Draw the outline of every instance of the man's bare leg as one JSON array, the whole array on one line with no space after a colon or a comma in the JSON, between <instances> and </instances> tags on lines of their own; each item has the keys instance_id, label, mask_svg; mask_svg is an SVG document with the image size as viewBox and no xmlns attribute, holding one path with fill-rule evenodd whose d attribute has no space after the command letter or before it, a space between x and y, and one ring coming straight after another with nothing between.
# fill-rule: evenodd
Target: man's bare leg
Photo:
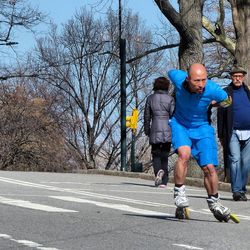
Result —
<instances>
[{"instance_id":1,"label":"man's bare leg","mask_svg":"<svg viewBox=\"0 0 250 250\"><path fill-rule=\"evenodd\" d=\"M202 169L204 173L204 185L207 191L208 196L211 195L216 195L218 192L218 178L217 173L214 166L215 165L209 164L208 165L203 167Z\"/></svg>"},{"instance_id":2,"label":"man's bare leg","mask_svg":"<svg viewBox=\"0 0 250 250\"><path fill-rule=\"evenodd\" d=\"M174 180L175 184L180 185L185 183L186 176L187 172L188 162L190 158L191 152L191 151L190 147L186 146L182 146L178 148L178 158L175 166L174 175Z\"/></svg>"}]
</instances>

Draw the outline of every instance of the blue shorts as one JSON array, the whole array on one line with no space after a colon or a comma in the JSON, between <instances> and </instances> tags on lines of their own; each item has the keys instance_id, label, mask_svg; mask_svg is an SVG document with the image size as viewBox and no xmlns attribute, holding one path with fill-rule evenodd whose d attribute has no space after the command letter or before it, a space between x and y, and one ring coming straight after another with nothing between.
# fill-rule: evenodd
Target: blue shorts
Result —
<instances>
[{"instance_id":1,"label":"blue shorts","mask_svg":"<svg viewBox=\"0 0 250 250\"><path fill-rule=\"evenodd\" d=\"M217 142L216 144L214 129L208 124L203 125L199 127L189 129L179 124L175 119L171 119L170 125L172 130L172 143L175 150L182 146L189 146L191 149L191 155L195 158L197 162L200 167L206 166L208 164L212 164L218 167L218 157Z\"/></svg>"}]
</instances>

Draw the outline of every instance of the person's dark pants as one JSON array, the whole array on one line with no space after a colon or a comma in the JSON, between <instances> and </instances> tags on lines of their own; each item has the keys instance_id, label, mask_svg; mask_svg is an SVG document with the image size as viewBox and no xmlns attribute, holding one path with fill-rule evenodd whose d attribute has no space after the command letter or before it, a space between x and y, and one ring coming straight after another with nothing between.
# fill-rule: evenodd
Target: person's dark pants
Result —
<instances>
[{"instance_id":1,"label":"person's dark pants","mask_svg":"<svg viewBox=\"0 0 250 250\"><path fill-rule=\"evenodd\" d=\"M170 141L169 143L166 143L152 144L151 151L152 155L154 172L155 176L156 176L159 170L164 170L164 175L162 179L162 184L166 185L168 182L168 156L170 151L171 145Z\"/></svg>"}]
</instances>

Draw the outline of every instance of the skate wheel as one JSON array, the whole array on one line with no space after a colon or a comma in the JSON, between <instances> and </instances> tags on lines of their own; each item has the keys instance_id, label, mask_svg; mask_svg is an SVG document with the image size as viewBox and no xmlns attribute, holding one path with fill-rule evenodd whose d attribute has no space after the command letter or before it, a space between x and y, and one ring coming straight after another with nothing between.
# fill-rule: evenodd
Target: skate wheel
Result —
<instances>
[{"instance_id":1,"label":"skate wheel","mask_svg":"<svg viewBox=\"0 0 250 250\"><path fill-rule=\"evenodd\" d=\"M231 213L230 215L230 219L236 223L240 223L240 219L234 214Z\"/></svg>"},{"instance_id":2,"label":"skate wheel","mask_svg":"<svg viewBox=\"0 0 250 250\"><path fill-rule=\"evenodd\" d=\"M221 216L219 216L215 214L214 213L214 217L220 222L223 222L223 218L222 220ZM229 219L229 217L227 221L225 221L226 223Z\"/></svg>"},{"instance_id":3,"label":"skate wheel","mask_svg":"<svg viewBox=\"0 0 250 250\"><path fill-rule=\"evenodd\" d=\"M175 214L175 218L180 219L184 219L184 209L182 208L176 208Z\"/></svg>"},{"instance_id":4,"label":"skate wheel","mask_svg":"<svg viewBox=\"0 0 250 250\"><path fill-rule=\"evenodd\" d=\"M175 218L180 219L190 219L190 212L188 207L183 207L185 208L176 208L175 214Z\"/></svg>"},{"instance_id":5,"label":"skate wheel","mask_svg":"<svg viewBox=\"0 0 250 250\"><path fill-rule=\"evenodd\" d=\"M190 219L190 211L188 207L185 207L184 209L184 213L185 219Z\"/></svg>"}]
</instances>

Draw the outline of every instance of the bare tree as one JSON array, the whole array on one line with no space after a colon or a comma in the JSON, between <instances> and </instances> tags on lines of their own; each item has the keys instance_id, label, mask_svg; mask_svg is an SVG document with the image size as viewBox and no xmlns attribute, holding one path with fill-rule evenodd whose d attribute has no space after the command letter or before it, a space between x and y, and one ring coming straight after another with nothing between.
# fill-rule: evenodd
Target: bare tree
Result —
<instances>
[{"instance_id":1,"label":"bare tree","mask_svg":"<svg viewBox=\"0 0 250 250\"><path fill-rule=\"evenodd\" d=\"M32 28L44 20L45 16L36 8L30 6L26 0L0 0L0 25L1 23L0 30L0 45L12 46L18 44L18 40L15 40L14 33L16 29L21 27L25 29L32 30Z\"/></svg>"},{"instance_id":2,"label":"bare tree","mask_svg":"<svg viewBox=\"0 0 250 250\"><path fill-rule=\"evenodd\" d=\"M120 91L119 87L120 76L119 71L118 44L118 22L117 15L110 10L106 18L102 18L102 20L95 19L92 13L82 9L69 21L64 25L62 34L58 34L56 27L52 27L50 36L39 41L37 53L37 59L40 63L38 71L41 84L47 83L50 89L56 91L59 95L64 97L61 104L68 111L63 114L63 119L68 122L63 123L64 131L68 133L66 138L68 145L75 153L74 155L82 168L93 168L102 167L108 169L119 163L120 145L120 131L119 127L120 111ZM148 79L154 75L157 69L157 64L162 59L157 53L155 57L149 56L141 59L135 60L128 65L127 80L128 99L127 103L129 107L134 107L143 108L143 101L145 97L144 87L147 83ZM127 35L128 39L127 48L128 58L131 58L141 51L145 50L153 44L152 37L148 31L141 29L139 18L128 12L123 25L124 31Z\"/></svg>"},{"instance_id":3,"label":"bare tree","mask_svg":"<svg viewBox=\"0 0 250 250\"><path fill-rule=\"evenodd\" d=\"M1 137L0 144L0 168L4 169L47 171L60 171L69 167L65 164L67 154L65 150L65 142L57 124L52 118L47 100L40 98L33 98L22 86L12 87L8 86L1 86L0 113L0 133Z\"/></svg>"}]
</instances>

